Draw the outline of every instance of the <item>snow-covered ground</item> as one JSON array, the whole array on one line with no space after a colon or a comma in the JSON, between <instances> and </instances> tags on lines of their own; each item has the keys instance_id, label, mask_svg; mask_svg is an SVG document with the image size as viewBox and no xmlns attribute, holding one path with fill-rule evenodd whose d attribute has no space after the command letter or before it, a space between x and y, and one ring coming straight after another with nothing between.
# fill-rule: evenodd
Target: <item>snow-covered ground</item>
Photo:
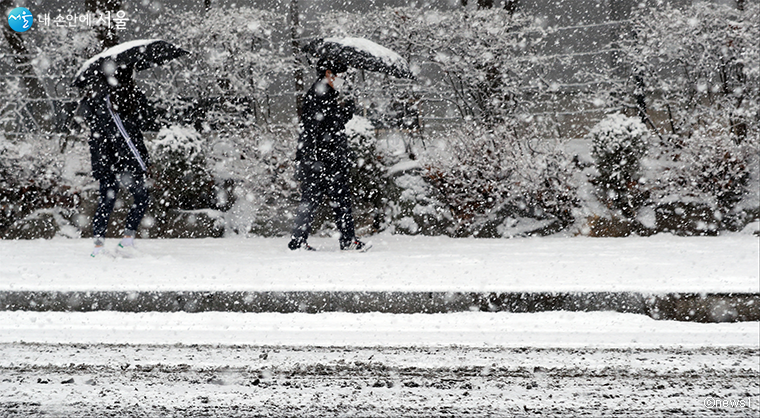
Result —
<instances>
[{"instance_id":1,"label":"snow-covered ground","mask_svg":"<svg viewBox=\"0 0 760 418\"><path fill-rule=\"evenodd\" d=\"M370 347L442 347L454 345L470 347L601 348L645 348L760 347L760 325L756 322L723 323L715 324L655 320L643 315L602 312L574 312L502 313L472 312L437 314L324 313L320 314L239 313L223 312L188 313L128 313L101 311L80 313L42 312L0 312L0 343L21 342L87 344L199 344Z\"/></svg>"},{"instance_id":2,"label":"snow-covered ground","mask_svg":"<svg viewBox=\"0 0 760 418\"><path fill-rule=\"evenodd\" d=\"M584 238L541 238L498 240L386 235L373 236L368 239L375 246L366 254L339 252L336 239L315 238L310 241L320 252L290 252L285 238L239 238L183 240L137 240L142 253L135 258L90 258L92 243L84 239L63 239L24 241L0 241L0 290L89 291L123 290L148 291L158 290L205 291L508 291L544 292L632 291L641 292L760 292L760 240L751 234L735 234L721 237L679 237L664 235L618 239ZM116 246L117 240L109 240L109 249Z\"/></svg>"},{"instance_id":3,"label":"snow-covered ground","mask_svg":"<svg viewBox=\"0 0 760 418\"><path fill-rule=\"evenodd\" d=\"M351 416L370 417L425 416L758 416L760 412L760 322L702 323L655 320L646 316L611 312L462 312L443 314L326 313L146 312L43 312L1 311L0 316L0 416L81 416L85 417L184 416ZM665 235L646 238L607 239L563 238L484 240L381 235L370 238L375 247L365 254L339 252L336 239L314 238L318 252L289 252L285 239L241 238L210 240L139 240L141 252L135 257L89 258L90 240L0 241L0 291L418 291L633 292L760 293L760 240L749 233L718 237L682 238Z\"/></svg>"},{"instance_id":4,"label":"snow-covered ground","mask_svg":"<svg viewBox=\"0 0 760 418\"><path fill-rule=\"evenodd\" d=\"M485 349L457 347L394 348L245 346L44 345L0 344L0 416L71 417L426 417L602 416L617 417L679 416L756 417L760 411L760 374L756 349L613 349Z\"/></svg>"}]
</instances>

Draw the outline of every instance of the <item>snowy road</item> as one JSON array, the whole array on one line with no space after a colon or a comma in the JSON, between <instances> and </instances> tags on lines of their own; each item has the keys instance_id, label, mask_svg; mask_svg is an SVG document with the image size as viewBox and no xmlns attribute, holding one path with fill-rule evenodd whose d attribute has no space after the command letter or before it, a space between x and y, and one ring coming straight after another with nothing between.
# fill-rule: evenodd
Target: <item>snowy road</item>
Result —
<instances>
[{"instance_id":1,"label":"snowy road","mask_svg":"<svg viewBox=\"0 0 760 418\"><path fill-rule=\"evenodd\" d=\"M316 417L335 416L358 417L480 417L537 416L547 417L590 416L638 417L644 416L755 417L760 413L760 374L757 349L578 349L423 347L419 348L357 347L207 346L44 345L0 344L0 415L31 417L69 416L86 417Z\"/></svg>"},{"instance_id":2,"label":"snowy road","mask_svg":"<svg viewBox=\"0 0 760 418\"><path fill-rule=\"evenodd\" d=\"M757 416L760 411L760 329L756 322L710 324L654 320L640 315L605 312L552 312L524 314L478 312L424 315L326 313L322 314L166 313L122 313L104 311L81 313L39 312L2 312L0 320L0 416L152 417L156 416L277 417L536 416Z\"/></svg>"}]
</instances>

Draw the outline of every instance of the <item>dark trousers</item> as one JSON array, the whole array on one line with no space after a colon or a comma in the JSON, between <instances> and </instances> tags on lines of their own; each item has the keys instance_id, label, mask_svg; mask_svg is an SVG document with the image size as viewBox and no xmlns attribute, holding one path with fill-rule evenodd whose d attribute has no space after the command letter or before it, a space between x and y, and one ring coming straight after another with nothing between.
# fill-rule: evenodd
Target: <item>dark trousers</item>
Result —
<instances>
[{"instance_id":1,"label":"dark trousers","mask_svg":"<svg viewBox=\"0 0 760 418\"><path fill-rule=\"evenodd\" d=\"M100 180L100 184L99 188L100 196L99 203L93 221L93 234L96 238L105 236L110 216L113 210L115 202L121 186L125 186L133 196L134 200L126 219L125 230L136 231L143 217L148 205L149 198L149 194L145 184L144 174L125 173L115 174Z\"/></svg>"},{"instance_id":2,"label":"dark trousers","mask_svg":"<svg viewBox=\"0 0 760 418\"><path fill-rule=\"evenodd\" d=\"M348 181L348 168L327 168L324 164L317 162L303 162L299 164L297 179L301 181L301 202L298 209L291 238L301 244L305 243L311 231L311 225L315 213L325 196L329 199L329 203L333 210L335 222L341 235L340 242L344 246L355 240L355 232L352 211L351 196Z\"/></svg>"}]
</instances>

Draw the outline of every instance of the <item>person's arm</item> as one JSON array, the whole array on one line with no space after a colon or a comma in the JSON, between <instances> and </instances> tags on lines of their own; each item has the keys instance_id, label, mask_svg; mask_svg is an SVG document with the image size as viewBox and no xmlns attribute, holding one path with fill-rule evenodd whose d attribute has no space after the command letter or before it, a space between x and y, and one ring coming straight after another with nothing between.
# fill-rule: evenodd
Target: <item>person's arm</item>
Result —
<instances>
[{"instance_id":1,"label":"person's arm","mask_svg":"<svg viewBox=\"0 0 760 418\"><path fill-rule=\"evenodd\" d=\"M107 125L104 121L103 109L97 106L97 100L102 100L102 97L83 99L80 105L80 113L90 130L90 136L88 143L90 149L91 161L91 166L94 178L99 180L105 176L112 162L111 150L108 143L109 139L107 129Z\"/></svg>"},{"instance_id":2,"label":"person's arm","mask_svg":"<svg viewBox=\"0 0 760 418\"><path fill-rule=\"evenodd\" d=\"M147 98L142 92L138 91L138 103L137 122L140 130L154 132L160 129L157 119L158 115L155 108L150 103Z\"/></svg>"},{"instance_id":3,"label":"person's arm","mask_svg":"<svg viewBox=\"0 0 760 418\"><path fill-rule=\"evenodd\" d=\"M356 108L353 98L347 97L338 102L338 117L342 125L344 125L351 120L355 112Z\"/></svg>"}]
</instances>

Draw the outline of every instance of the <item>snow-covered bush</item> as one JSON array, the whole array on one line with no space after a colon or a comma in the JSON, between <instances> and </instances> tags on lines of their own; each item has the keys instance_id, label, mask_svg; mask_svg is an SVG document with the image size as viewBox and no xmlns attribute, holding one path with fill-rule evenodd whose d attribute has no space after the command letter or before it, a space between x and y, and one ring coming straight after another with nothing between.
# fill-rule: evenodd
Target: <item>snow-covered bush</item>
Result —
<instances>
[{"instance_id":1,"label":"snow-covered bush","mask_svg":"<svg viewBox=\"0 0 760 418\"><path fill-rule=\"evenodd\" d=\"M196 123L196 130L237 130L267 123L269 115L267 90L276 78L292 72L293 62L289 50L282 49L272 42L272 32L283 23L284 17L275 13L243 6L235 6L228 8L214 8L203 14L192 12L177 13L167 8L161 20L150 27L150 36L168 40L192 53L178 62L155 69L152 77L143 77L143 83L148 85L153 96L161 99L161 104L175 120ZM177 22L182 22L182 30L177 30Z\"/></svg>"},{"instance_id":2,"label":"snow-covered bush","mask_svg":"<svg viewBox=\"0 0 760 418\"><path fill-rule=\"evenodd\" d=\"M76 135L77 124L71 121L76 106L77 90L70 87L73 74L86 57L94 53L95 37L87 30L40 25L32 32L24 34L28 56L16 57L13 52L0 54L0 67L5 75L0 81L0 94L3 98L0 108L0 219L0 238L28 238L51 237L57 234L79 236L79 227L86 227L83 202L87 194L84 190L88 185L89 155L84 139ZM32 80L27 77L30 72L38 78Z\"/></svg>"},{"instance_id":3,"label":"snow-covered bush","mask_svg":"<svg viewBox=\"0 0 760 418\"><path fill-rule=\"evenodd\" d=\"M220 215L224 221L227 234L251 234L267 236L283 236L290 232L298 201L298 185L294 178L294 159L298 135L296 127L284 129L253 129L249 131L208 133L209 153L208 162L211 172L218 183L225 185L219 192L218 199L219 203L230 207Z\"/></svg>"},{"instance_id":4,"label":"snow-covered bush","mask_svg":"<svg viewBox=\"0 0 760 418\"><path fill-rule=\"evenodd\" d=\"M215 210L220 209L217 197L219 188L224 186L215 183L207 164L208 147L202 137L194 128L180 125L173 125L160 129L154 140L149 142L153 164L151 175L153 182L151 190L152 198L149 214L152 220L149 224L155 231L170 229L180 229L168 225L173 217L178 217L181 211L195 211L207 209ZM191 234L177 234L181 236L204 236L208 233L195 232ZM197 221L197 213L192 219Z\"/></svg>"},{"instance_id":5,"label":"snow-covered bush","mask_svg":"<svg viewBox=\"0 0 760 418\"><path fill-rule=\"evenodd\" d=\"M463 118L471 118L495 127L506 121L522 117L529 103L524 100L525 89L545 90L550 87L542 81L546 62L529 56L531 51L544 42L542 26L531 16L523 14L511 15L503 9L438 11L412 7L387 9L368 13L330 13L323 20L323 33L332 36L363 36L398 52L408 60L419 74L418 81L411 87L418 96L447 100L454 104ZM367 87L376 95L383 95L388 91L379 85ZM381 102L389 105L393 101Z\"/></svg>"},{"instance_id":6,"label":"snow-covered bush","mask_svg":"<svg viewBox=\"0 0 760 418\"><path fill-rule=\"evenodd\" d=\"M51 237L60 234L72 237L78 237L81 211L81 187L76 177L82 169L83 161L77 157L82 155L82 149L77 147L70 148L67 154L62 153L59 142L32 136L24 136L25 141L11 140L0 131L0 237L5 239Z\"/></svg>"},{"instance_id":7,"label":"snow-covered bush","mask_svg":"<svg viewBox=\"0 0 760 418\"><path fill-rule=\"evenodd\" d=\"M562 151L560 142L555 140L537 140L528 143L524 137L518 137L513 130L504 128L495 130L469 125L453 131L438 140L444 142L443 150L424 159L428 168L426 178L440 196L438 200L444 203L446 212L451 213L453 220L450 234L456 236L497 237L509 237L517 235L553 233L566 227L573 221L572 211L577 202L575 188L571 181L571 158Z\"/></svg>"},{"instance_id":8,"label":"snow-covered bush","mask_svg":"<svg viewBox=\"0 0 760 418\"><path fill-rule=\"evenodd\" d=\"M394 233L417 235L452 235L454 230L453 216L446 206L440 199L441 195L430 183L425 171L421 171L417 161L401 163L391 168L391 177L393 182L390 188L388 211L388 230Z\"/></svg>"},{"instance_id":9,"label":"snow-covered bush","mask_svg":"<svg viewBox=\"0 0 760 418\"><path fill-rule=\"evenodd\" d=\"M718 135L702 132L697 132L689 138L670 138L670 142L660 143L653 147L647 166L648 189L651 193L650 204L657 212L657 228L683 234L714 234L721 230L741 230L747 222L757 218L760 205L758 198L760 180L758 176L760 149L757 143L742 142L738 144L730 135Z\"/></svg>"},{"instance_id":10,"label":"snow-covered bush","mask_svg":"<svg viewBox=\"0 0 760 418\"><path fill-rule=\"evenodd\" d=\"M646 176L650 181L651 196L649 205L657 210L658 228L683 233L715 233L723 229L736 230L759 215L760 199L759 180L756 168L760 144L760 45L756 42L760 35L760 3L749 2L743 11L731 7L710 2L698 2L681 9L672 7L639 9L634 13L633 28L637 36L621 42L623 63L636 72L641 81L639 87L646 98L648 113L657 129L659 138L649 157L652 166Z\"/></svg>"},{"instance_id":11,"label":"snow-covered bush","mask_svg":"<svg viewBox=\"0 0 760 418\"><path fill-rule=\"evenodd\" d=\"M378 150L375 129L371 122L366 118L355 115L346 125L346 132L352 156L353 164L351 168L350 185L353 195L353 211L356 227L360 234L379 231L385 227L385 207L388 200L388 194L389 180L386 174L388 160Z\"/></svg>"},{"instance_id":12,"label":"snow-covered bush","mask_svg":"<svg viewBox=\"0 0 760 418\"><path fill-rule=\"evenodd\" d=\"M641 159L646 155L649 133L646 127L638 118L630 117L618 113L607 116L594 127L588 135L592 145L592 155L597 173L595 177L590 180L595 187L598 198L612 211L612 216L629 222L635 220L638 210L647 199L647 193L641 180Z\"/></svg>"}]
</instances>

